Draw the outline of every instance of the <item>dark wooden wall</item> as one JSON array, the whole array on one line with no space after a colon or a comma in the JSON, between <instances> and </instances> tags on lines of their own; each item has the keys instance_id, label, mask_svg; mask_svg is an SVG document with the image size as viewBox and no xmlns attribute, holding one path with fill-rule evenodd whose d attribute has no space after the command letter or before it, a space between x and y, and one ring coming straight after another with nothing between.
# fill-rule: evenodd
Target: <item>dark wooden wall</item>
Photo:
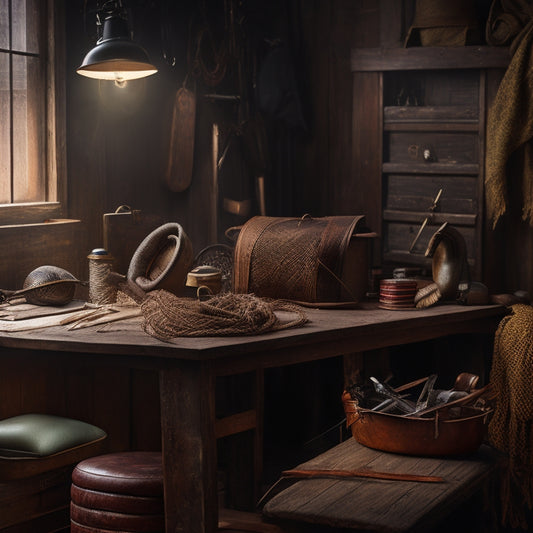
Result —
<instances>
[{"instance_id":1,"label":"dark wooden wall","mask_svg":"<svg viewBox=\"0 0 533 533\"><path fill-rule=\"evenodd\" d=\"M223 2L216 0L171 2L167 1L131 0L135 38L145 46L159 69L158 75L131 83L125 89L79 76L74 71L95 41L94 1L75 0L66 2L66 73L68 203L65 216L81 222L50 232L50 238L30 230L3 243L11 250L0 263L3 288L18 288L30 268L55 261L85 280L88 274L86 254L103 244L102 217L122 204L181 223L193 242L195 252L214 242L225 242L224 229L244 222L246 217L230 215L219 206L216 214L212 208L212 125L215 121L227 129L238 124L238 109L232 104L214 103L204 97L207 92L238 93L234 63L230 65L226 80L217 87L208 87L201 79L197 81L198 100L192 185L182 193L170 192L163 179L167 161L173 99L187 72L187 58L191 21L198 21L200 7L205 5L216 39L223 39L224 17L220 10ZM364 94L354 88L349 64L351 47L400 46L413 14L413 0L298 0L265 2L248 0L247 41L254 53L244 72L250 87L257 79L252 65L260 66L267 55L265 42L280 39L287 45L294 87L303 120L295 126L267 113L259 113L266 138L265 172L267 188L267 215L340 214L364 212L372 222L379 207L368 201L373 184L365 182L364 167L381 147L370 144L364 152L353 154L353 138L374 139L378 120L376 94ZM513 204L493 235L486 223L486 240L497 243L493 249L488 248L484 260L485 278L490 281L489 289L498 292L525 289L533 292L533 241L531 229L520 219L521 191L512 190ZM255 197L254 186L241 163L247 154L236 152L220 174L224 182L223 193L236 198ZM176 66L172 67L163 59L161 33L164 6L173 6ZM255 105L253 90L249 89L250 102ZM476 2L486 10L489 1ZM258 213L255 205L249 215Z\"/></svg>"},{"instance_id":2,"label":"dark wooden wall","mask_svg":"<svg viewBox=\"0 0 533 533\"><path fill-rule=\"evenodd\" d=\"M181 223L192 241L196 252L212 242L224 242L224 228L244 222L244 218L219 212L216 236L213 232L214 216L210 199L212 191L212 124L215 120L226 127L235 123L237 110L230 104L213 103L202 95L215 90L227 94L237 90L234 77L214 89L199 81L193 179L190 188L180 193L171 192L164 183L173 99L187 71L187 31L191 18L204 3L218 13L223 0L167 2L176 8L176 27L179 32L176 68L172 68L162 59L160 10L166 1L133 0L136 37L147 48L161 72L150 78L130 83L125 89L79 76L74 72L88 49L95 43L90 14L84 12L85 0L65 1L67 12L67 123L68 217L80 220L73 234L68 236L68 251L58 248L58 241L39 237L38 252L14 240L10 245L14 260L12 270L4 276L5 288L15 288L24 273L17 266L22 257L32 256L32 261L46 264L57 258L76 275L87 280L87 253L103 244L102 217L122 204ZM263 115L267 146L267 215L332 215L365 213L371 221L378 208L367 201L369 184L354 172L353 136L372 138L377 127L376 95L354 91L350 69L350 48L400 45L414 1L387 0L249 0L250 22L258 59L266 57L259 37L279 38L288 44L295 90L301 107L302 122L293 126L275 116ZM113 431L112 447L157 448L159 444L158 426L157 377L149 371L130 372L120 368L105 374L68 365L68 355L58 355L56 366L39 365L33 357L28 368L34 384L31 395L10 378L26 363L24 357L15 356L7 361L0 381L2 417L39 408L89 419ZM531 229L520 221L519 200L498 227L506 247L487 258L485 269L497 283L497 291L533 290L533 242ZM308 370L305 377L317 380L332 377L329 391L317 391L316 410L328 402L330 411L338 407L339 368L316 368ZM237 159L224 174L232 194L253 194ZM283 387L294 387L294 374L270 376L273 396ZM309 412L298 427L307 423L306 437L320 426L310 428L314 414ZM371 159L377 156L372 145L358 157ZM224 19L217 16L213 22L217 32L224 26ZM289 419L291 414L282 403L278 409ZM353 106L362 112L355 121L352 112ZM113 404L112 411L101 407ZM71 393L63 395L65 386Z\"/></svg>"},{"instance_id":3,"label":"dark wooden wall","mask_svg":"<svg viewBox=\"0 0 533 533\"><path fill-rule=\"evenodd\" d=\"M133 1L137 38L148 50L160 71L153 77L133 82L122 90L109 83L86 79L74 73L75 69L94 42L89 17L84 11L85 1L67 2L67 73L69 217L82 220L78 249L73 252L79 259L78 269L85 275L87 252L102 244L102 215L123 204L179 222L191 238L196 252L215 241L225 242L224 229L243 223L247 218L229 215L219 206L217 221L218 234L213 236L211 126L214 121L226 126L235 124L238 111L230 104L213 102L203 96L208 93L232 94L238 91L230 68L226 81L216 87L208 87L201 79L197 80L197 115L193 179L190 187L182 193L171 192L164 183L173 99L187 72L187 38L182 38L176 68L170 68L162 56L160 33L160 8L165 2ZM379 27L380 16L377 2L348 0L301 0L262 2L257 0L243 3L249 7L246 30L250 33L246 42L253 47L254 59L260 68L268 53L258 35L268 40L279 39L286 43L294 85L280 90L294 89L301 111L301 119L285 120L267 112L259 113L265 140L267 215L322 215L352 213L364 191L355 190L351 173L352 101L352 78L350 70L350 48L357 46L376 46L379 35L370 29ZM233 163L220 176L227 190L239 200L239 187L254 196L253 183L242 183L241 168ZM187 35L188 20L196 20L201 2L179 2L176 17L184 19L176 27ZM257 73L245 73L250 83L254 84ZM252 91L250 97L252 108L259 106ZM205 4L219 7L223 3L214 1ZM274 88L285 80L273 79ZM256 206L249 215L257 214ZM371 123L361 127L373 128Z\"/></svg>"}]
</instances>

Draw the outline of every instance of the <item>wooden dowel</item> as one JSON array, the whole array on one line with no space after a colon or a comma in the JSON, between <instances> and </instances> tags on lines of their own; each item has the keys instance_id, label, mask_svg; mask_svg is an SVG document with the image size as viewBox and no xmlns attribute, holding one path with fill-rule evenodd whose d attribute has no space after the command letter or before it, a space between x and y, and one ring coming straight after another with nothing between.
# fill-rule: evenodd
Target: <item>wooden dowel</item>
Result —
<instances>
[{"instance_id":1,"label":"wooden dowel","mask_svg":"<svg viewBox=\"0 0 533 533\"><path fill-rule=\"evenodd\" d=\"M443 477L402 473L382 472L364 469L358 470L302 470L294 469L281 472L282 477L299 478L303 479L308 478L322 478L326 477L337 478L343 478L360 477L390 480L417 482L444 482Z\"/></svg>"}]
</instances>

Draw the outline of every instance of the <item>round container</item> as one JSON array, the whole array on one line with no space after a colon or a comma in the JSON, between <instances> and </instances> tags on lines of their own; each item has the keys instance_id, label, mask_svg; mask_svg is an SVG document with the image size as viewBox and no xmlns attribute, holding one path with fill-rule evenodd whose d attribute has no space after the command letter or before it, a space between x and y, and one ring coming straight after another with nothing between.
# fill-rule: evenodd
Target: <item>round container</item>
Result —
<instances>
[{"instance_id":1,"label":"round container","mask_svg":"<svg viewBox=\"0 0 533 533\"><path fill-rule=\"evenodd\" d=\"M417 291L417 281L412 279L384 279L380 281L379 307L391 310L398 310L415 308L414 298Z\"/></svg>"},{"instance_id":2,"label":"round container","mask_svg":"<svg viewBox=\"0 0 533 533\"><path fill-rule=\"evenodd\" d=\"M89 265L89 302L101 305L110 304L116 302L116 295L117 291L116 287L106 282L106 278L113 268L113 257L108 251L102 248L96 248L88 255Z\"/></svg>"},{"instance_id":3,"label":"round container","mask_svg":"<svg viewBox=\"0 0 533 533\"><path fill-rule=\"evenodd\" d=\"M212 294L216 294L220 292L222 285L222 271L215 267L208 265L201 265L196 267L188 273L186 284L189 287L194 287L198 288L203 287L207 287Z\"/></svg>"}]
</instances>

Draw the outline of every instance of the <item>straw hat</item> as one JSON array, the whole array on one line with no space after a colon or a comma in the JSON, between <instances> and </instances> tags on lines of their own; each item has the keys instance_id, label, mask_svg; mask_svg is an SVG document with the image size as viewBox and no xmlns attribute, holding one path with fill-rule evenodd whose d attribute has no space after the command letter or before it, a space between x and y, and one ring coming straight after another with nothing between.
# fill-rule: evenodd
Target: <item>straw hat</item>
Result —
<instances>
[{"instance_id":1,"label":"straw hat","mask_svg":"<svg viewBox=\"0 0 533 533\"><path fill-rule=\"evenodd\" d=\"M193 263L193 254L192 243L179 223L167 223L157 228L146 237L138 247L131 259L127 274L127 278L135 283L146 292L157 289L165 289L179 296L184 290L186 277Z\"/></svg>"},{"instance_id":2,"label":"straw hat","mask_svg":"<svg viewBox=\"0 0 533 533\"><path fill-rule=\"evenodd\" d=\"M472 32L478 29L478 25L474 0L417 0L414 19L405 39L405 46L463 46L471 42Z\"/></svg>"}]
</instances>

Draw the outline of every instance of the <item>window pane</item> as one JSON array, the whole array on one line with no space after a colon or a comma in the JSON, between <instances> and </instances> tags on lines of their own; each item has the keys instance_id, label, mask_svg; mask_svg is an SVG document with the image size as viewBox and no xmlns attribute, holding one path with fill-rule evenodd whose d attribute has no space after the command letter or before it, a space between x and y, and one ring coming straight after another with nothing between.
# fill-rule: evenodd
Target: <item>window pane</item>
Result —
<instances>
[{"instance_id":1,"label":"window pane","mask_svg":"<svg viewBox=\"0 0 533 533\"><path fill-rule=\"evenodd\" d=\"M39 40L40 32L38 0L12 0L12 22L13 26L12 43L12 50L33 53L39 53Z\"/></svg>"},{"instance_id":2,"label":"window pane","mask_svg":"<svg viewBox=\"0 0 533 533\"><path fill-rule=\"evenodd\" d=\"M7 54L0 54L0 203L10 203L11 199L10 190L11 186L10 170L11 166L10 145L10 102L9 69L9 59Z\"/></svg>"},{"instance_id":3,"label":"window pane","mask_svg":"<svg viewBox=\"0 0 533 533\"><path fill-rule=\"evenodd\" d=\"M43 95L39 83L39 61L35 57L13 56L13 154L14 202L25 202L45 200L44 162L40 156L45 152L43 144L45 121L41 118L45 116Z\"/></svg>"},{"instance_id":4,"label":"window pane","mask_svg":"<svg viewBox=\"0 0 533 533\"><path fill-rule=\"evenodd\" d=\"M0 48L7 49L9 48L9 19L8 0L0 0Z\"/></svg>"}]
</instances>

